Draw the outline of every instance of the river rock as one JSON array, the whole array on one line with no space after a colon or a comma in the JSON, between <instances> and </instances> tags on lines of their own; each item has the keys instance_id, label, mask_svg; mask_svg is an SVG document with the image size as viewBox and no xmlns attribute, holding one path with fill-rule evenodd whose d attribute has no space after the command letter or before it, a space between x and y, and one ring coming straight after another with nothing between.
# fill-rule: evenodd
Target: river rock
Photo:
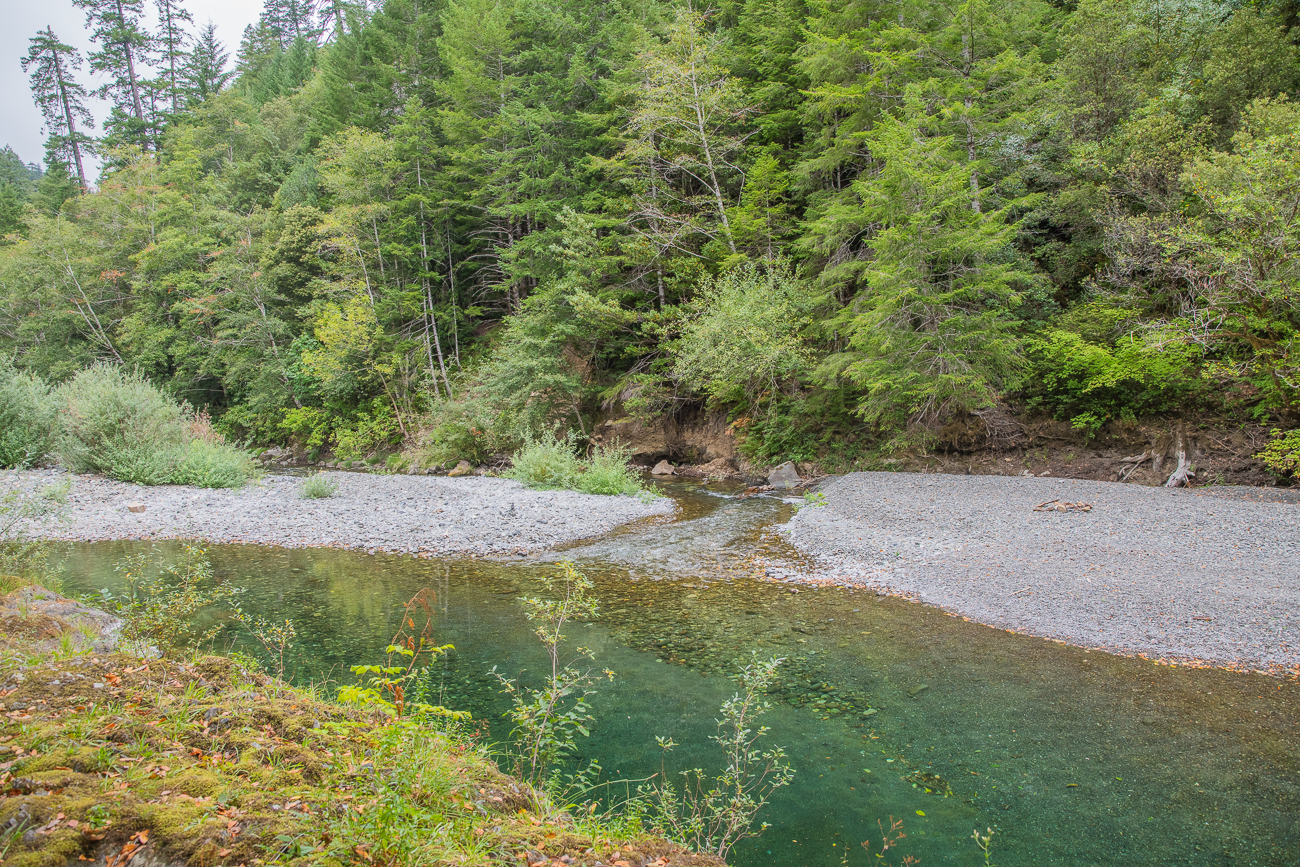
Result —
<instances>
[{"instance_id":1,"label":"river rock","mask_svg":"<svg viewBox=\"0 0 1300 867\"><path fill-rule=\"evenodd\" d=\"M34 645L40 649L52 650L60 646L62 635L68 636L74 648L84 651L109 652L116 648L123 623L121 619L110 613L61 596L41 586L27 586L6 597L0 597L0 622L14 617L41 628L47 637Z\"/></svg>"},{"instance_id":2,"label":"river rock","mask_svg":"<svg viewBox=\"0 0 1300 867\"><path fill-rule=\"evenodd\" d=\"M768 484L774 488L787 488L796 486L803 481L798 472L793 462L786 462L772 470L768 478Z\"/></svg>"},{"instance_id":3,"label":"river rock","mask_svg":"<svg viewBox=\"0 0 1300 867\"><path fill-rule=\"evenodd\" d=\"M666 460L661 460L661 461L652 468L650 472L655 475L676 475L675 467Z\"/></svg>"},{"instance_id":4,"label":"river rock","mask_svg":"<svg viewBox=\"0 0 1300 867\"><path fill-rule=\"evenodd\" d=\"M142 513L146 511L146 506L144 503L136 502L129 502L125 504L127 509L131 513Z\"/></svg>"},{"instance_id":5,"label":"river rock","mask_svg":"<svg viewBox=\"0 0 1300 867\"><path fill-rule=\"evenodd\" d=\"M473 473L473 468L466 460L460 460L455 467L448 472L448 476L455 477L467 476Z\"/></svg>"}]
</instances>

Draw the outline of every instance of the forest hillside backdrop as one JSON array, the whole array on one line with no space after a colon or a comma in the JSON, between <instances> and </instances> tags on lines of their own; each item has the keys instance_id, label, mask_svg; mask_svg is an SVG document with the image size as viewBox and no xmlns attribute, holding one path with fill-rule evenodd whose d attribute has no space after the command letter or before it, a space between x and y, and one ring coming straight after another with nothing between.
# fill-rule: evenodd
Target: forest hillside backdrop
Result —
<instances>
[{"instance_id":1,"label":"forest hillside backdrop","mask_svg":"<svg viewBox=\"0 0 1300 867\"><path fill-rule=\"evenodd\" d=\"M0 160L0 357L53 384L101 361L132 369L196 409L206 409L228 438L360 457L407 444L433 460L486 460L548 431L588 438L600 423L709 413L724 420L752 462L818 461L827 467L865 466L893 450L929 447L970 420L1050 418L1083 441L1151 419L1252 426L1274 439L1264 454L1280 475L1295 470L1300 449L1300 3L1221 0L969 0L723 0L713 5L657 0L271 0L236 49L194 24L180 1L157 0L146 29L144 0L68 0L84 10L97 49L84 59L50 29L33 35L23 63L50 133L43 172L6 148ZM93 75L115 107L100 131L83 108ZM92 152L103 162L99 178L87 177Z\"/></svg>"}]
</instances>

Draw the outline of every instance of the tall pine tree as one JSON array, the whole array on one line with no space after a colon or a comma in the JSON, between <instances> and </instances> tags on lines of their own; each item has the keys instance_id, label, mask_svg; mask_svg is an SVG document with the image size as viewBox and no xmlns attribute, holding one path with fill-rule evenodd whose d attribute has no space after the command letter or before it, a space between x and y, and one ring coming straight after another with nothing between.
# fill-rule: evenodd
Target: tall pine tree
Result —
<instances>
[{"instance_id":1,"label":"tall pine tree","mask_svg":"<svg viewBox=\"0 0 1300 867\"><path fill-rule=\"evenodd\" d=\"M75 48L60 41L51 28L47 28L29 40L29 54L22 59L23 70L29 74L34 101L41 110L49 137L47 144L47 163L74 164L82 190L87 187L82 151L87 150L92 140L78 129L78 121L87 129L93 127L93 121L85 105L86 89L72 78L72 72L81 68L83 62L80 53Z\"/></svg>"},{"instance_id":2,"label":"tall pine tree","mask_svg":"<svg viewBox=\"0 0 1300 867\"><path fill-rule=\"evenodd\" d=\"M180 114L185 102L184 69L188 54L186 50L193 40L192 36L185 28L186 24L193 25L192 15L176 0L155 0L159 23L157 42L159 50L159 64L161 68L161 79L171 115Z\"/></svg>"},{"instance_id":3,"label":"tall pine tree","mask_svg":"<svg viewBox=\"0 0 1300 867\"><path fill-rule=\"evenodd\" d=\"M216 36L215 25L210 22L202 27L181 69L181 84L186 103L197 104L221 91L231 80L233 73L226 68L230 55Z\"/></svg>"},{"instance_id":4,"label":"tall pine tree","mask_svg":"<svg viewBox=\"0 0 1300 867\"><path fill-rule=\"evenodd\" d=\"M149 122L146 117L144 85L141 73L146 65L153 41L151 36L142 26L143 0L73 0L74 5L86 12L87 27L91 30L91 38L100 47L89 55L91 71L107 74L109 80L96 91L97 95L109 97L115 107L114 117L108 124L125 142L147 146L149 142Z\"/></svg>"}]
</instances>

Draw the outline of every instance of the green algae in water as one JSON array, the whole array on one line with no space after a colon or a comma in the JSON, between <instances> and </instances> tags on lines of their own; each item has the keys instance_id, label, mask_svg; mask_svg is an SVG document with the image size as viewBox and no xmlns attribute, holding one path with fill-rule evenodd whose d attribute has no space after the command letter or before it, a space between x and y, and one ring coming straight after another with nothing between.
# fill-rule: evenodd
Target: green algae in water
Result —
<instances>
[{"instance_id":1,"label":"green algae in water","mask_svg":"<svg viewBox=\"0 0 1300 867\"><path fill-rule=\"evenodd\" d=\"M575 550L603 605L599 622L576 625L570 635L619 676L594 699L598 723L582 759L598 759L609 778L641 779L661 769L656 734L684 744L670 758L672 767L714 766L713 732L718 705L735 688L728 677L752 651L789 658L771 695L770 741L785 746L798 772L761 817L773 826L732 853L735 865L838 865L847 847L850 864L869 862L857 843L880 838L877 823L900 817L908 836L898 851L930 864L979 864L970 831L993 826L995 862L1007 865L1295 865L1300 859L1300 753L1295 742L1300 716L1300 690L1294 682L1223 671L1164 667L981 627L918 605L842 589L802 590L751 580L710 558L709 573L634 581L615 549L591 560ZM439 641L457 645L432 678L440 700L490 720L495 738L506 737L505 706L489 669L531 677L545 662L515 597L533 591L542 562L422 561L331 550L214 546L209 549L216 573L247 589L244 609L266 617L292 617L301 637L289 666L297 682L347 680L348 666L377 658L396 628L405 601L425 586L438 593ZM142 544L102 543L70 547L66 562L68 591L93 591L115 582L111 564ZM706 523L711 510L748 509L748 504L693 502L688 520ZM631 531L625 551L654 543ZM752 506L762 516L776 515L771 502ZM637 575L655 566L641 561Z\"/></svg>"}]
</instances>

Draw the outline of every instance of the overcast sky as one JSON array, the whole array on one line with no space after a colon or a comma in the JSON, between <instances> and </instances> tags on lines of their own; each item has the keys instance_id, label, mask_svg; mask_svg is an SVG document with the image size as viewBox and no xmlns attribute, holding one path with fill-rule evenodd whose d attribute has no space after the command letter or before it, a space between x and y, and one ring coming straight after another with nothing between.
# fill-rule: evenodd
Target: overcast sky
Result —
<instances>
[{"instance_id":1,"label":"overcast sky","mask_svg":"<svg viewBox=\"0 0 1300 867\"><path fill-rule=\"evenodd\" d=\"M68 0L0 0L0 109L0 145L9 144L25 162L43 162L45 134L42 129L42 117L32 101L28 80L21 67L21 60L28 52L28 41L38 31L50 25L61 40L80 49L84 56L91 48L85 25L85 15ZM210 21L216 25L217 35L233 59L246 25L255 22L261 10L263 0L184 0L183 4L192 14L197 28ZM79 80L90 90L102 83L83 67ZM98 123L108 114L103 103L89 106ZM148 11L153 13L153 0L145 0Z\"/></svg>"}]
</instances>

